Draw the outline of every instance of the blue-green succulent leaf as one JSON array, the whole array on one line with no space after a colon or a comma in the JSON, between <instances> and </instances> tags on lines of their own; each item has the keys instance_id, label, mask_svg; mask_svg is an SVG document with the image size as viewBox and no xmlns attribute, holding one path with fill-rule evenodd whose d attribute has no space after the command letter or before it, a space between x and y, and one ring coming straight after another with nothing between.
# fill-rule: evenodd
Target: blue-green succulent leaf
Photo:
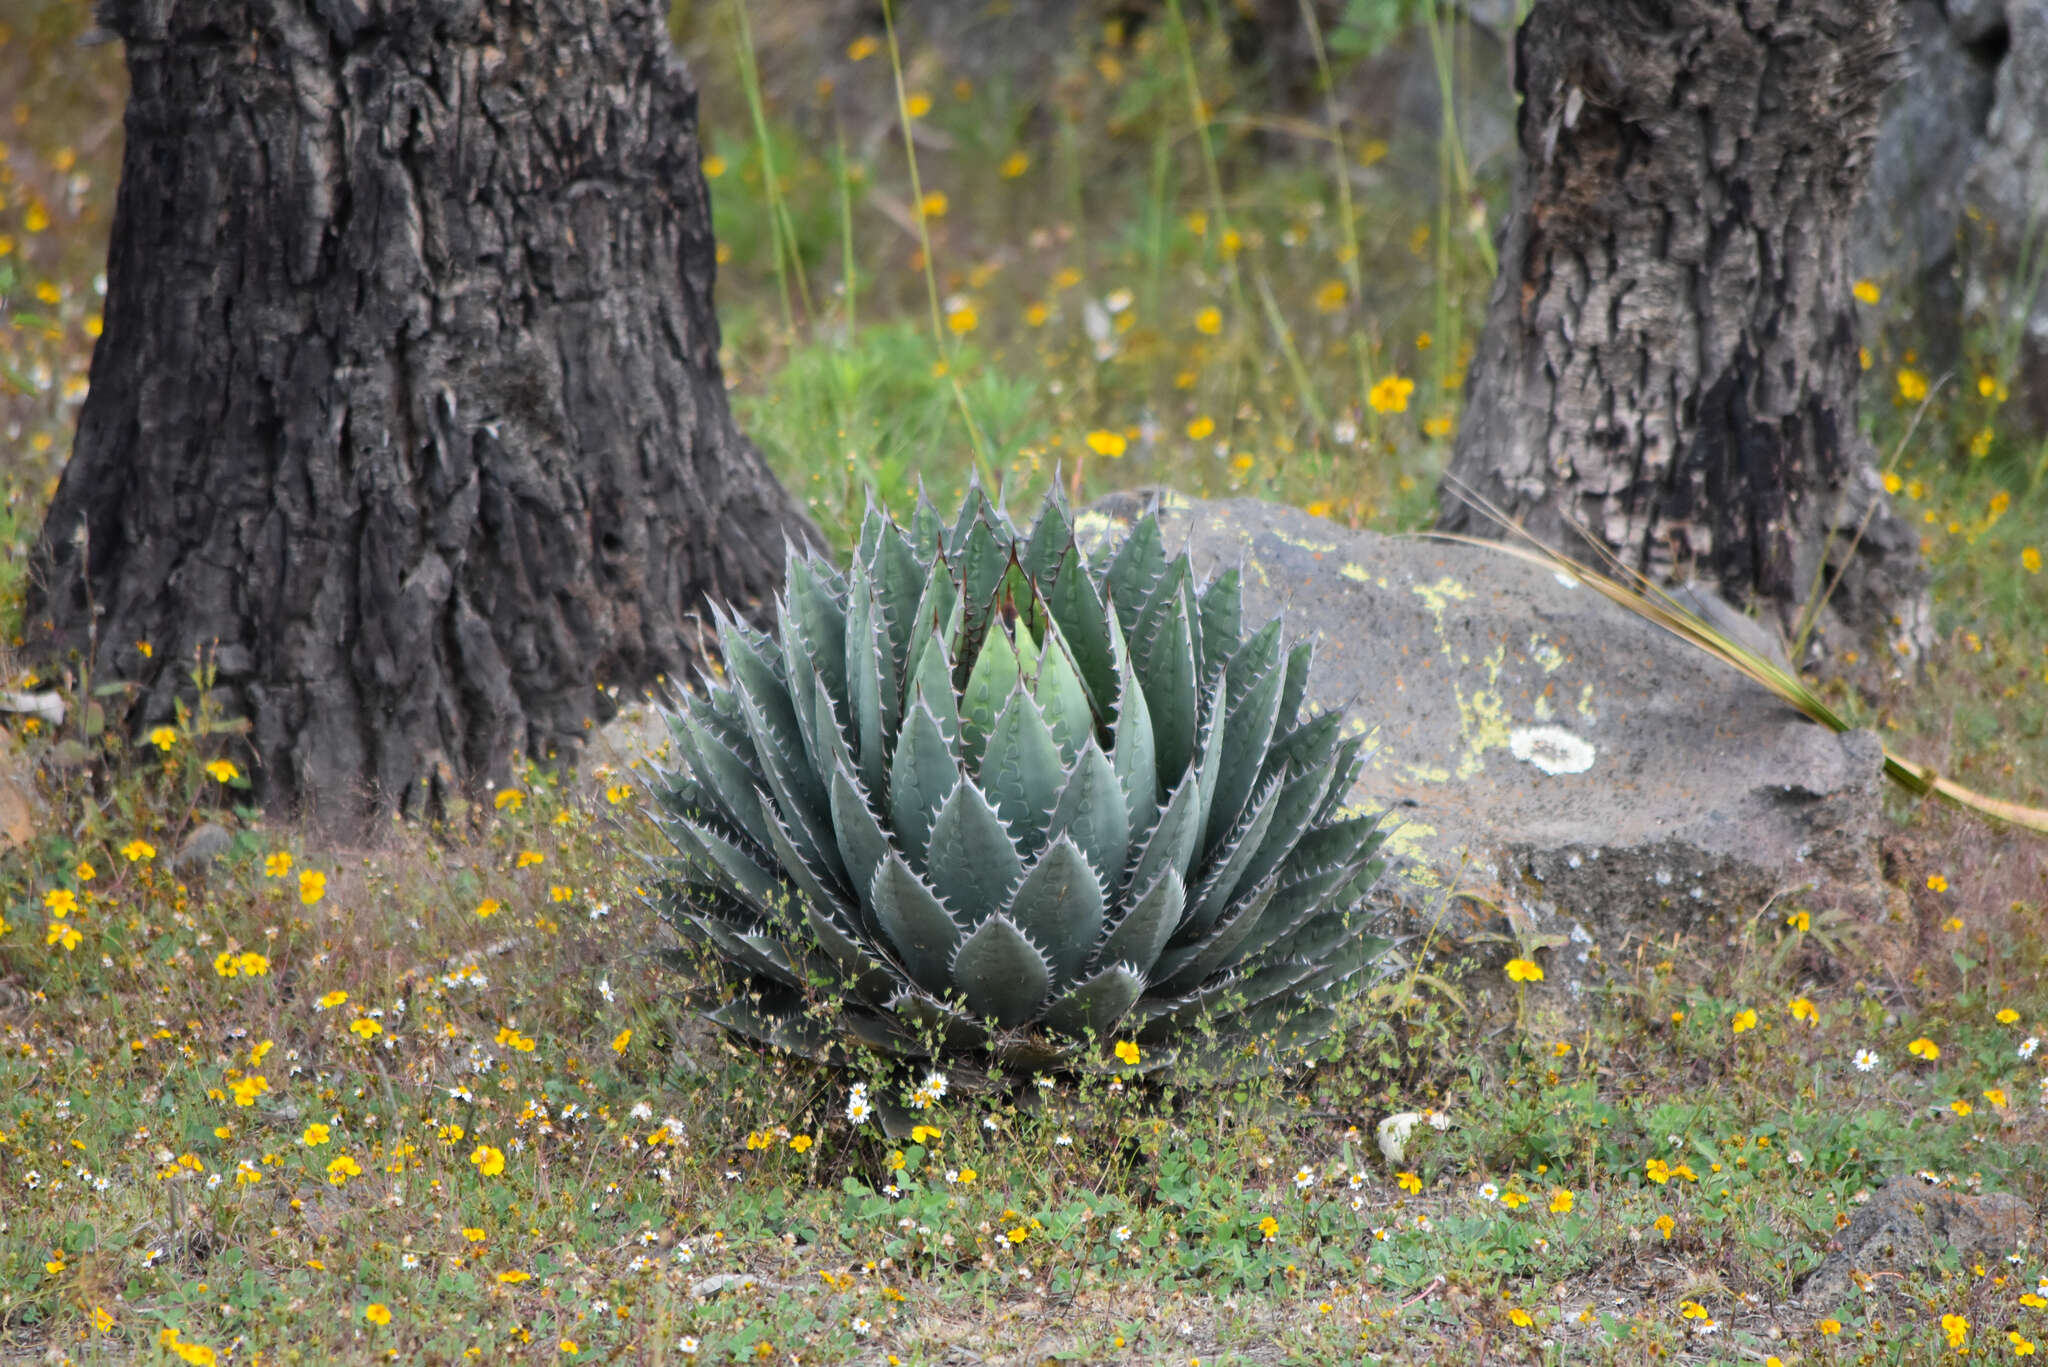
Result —
<instances>
[{"instance_id":1,"label":"blue-green succulent leaf","mask_svg":"<svg viewBox=\"0 0 2048 1367\"><path fill-rule=\"evenodd\" d=\"M1168 867L1136 898L1093 953L1090 962L1096 966L1122 962L1137 966L1141 971L1150 972L1181 920L1185 907L1185 886L1178 872Z\"/></svg>"},{"instance_id":2,"label":"blue-green succulent leaf","mask_svg":"<svg viewBox=\"0 0 2048 1367\"><path fill-rule=\"evenodd\" d=\"M1183 935L1208 932L1243 882L1243 875L1257 853L1270 826L1282 787L1276 780L1252 800L1242 820L1219 841L1191 900L1190 913L1183 927Z\"/></svg>"},{"instance_id":3,"label":"blue-green succulent leaf","mask_svg":"<svg viewBox=\"0 0 2048 1367\"><path fill-rule=\"evenodd\" d=\"M1278 696L1284 673L1277 661L1271 661L1251 682L1226 717L1220 762L1216 775L1216 790L1207 819L1205 847L1214 847L1233 827L1261 774L1277 716Z\"/></svg>"},{"instance_id":4,"label":"blue-green succulent leaf","mask_svg":"<svg viewBox=\"0 0 2048 1367\"><path fill-rule=\"evenodd\" d=\"M1045 597L1048 611L1064 637L1077 669L1099 714L1108 715L1117 697L1115 663L1111 640L1113 614L1078 548L1069 545L1060 561L1057 575Z\"/></svg>"},{"instance_id":5,"label":"blue-green succulent leaf","mask_svg":"<svg viewBox=\"0 0 2048 1367\"><path fill-rule=\"evenodd\" d=\"M803 649L835 699L847 694L847 677L845 673L847 616L845 604L833 595L826 578L836 578L828 564L805 555L792 555L788 563L785 618L794 630L785 635L785 652L793 646Z\"/></svg>"},{"instance_id":6,"label":"blue-green succulent leaf","mask_svg":"<svg viewBox=\"0 0 2048 1367\"><path fill-rule=\"evenodd\" d=\"M1041 509L1020 557L1021 564L1037 583L1041 593L1047 592L1064 571L1066 553L1073 547L1073 524L1063 495L1056 485Z\"/></svg>"},{"instance_id":7,"label":"blue-green succulent leaf","mask_svg":"<svg viewBox=\"0 0 2048 1367\"><path fill-rule=\"evenodd\" d=\"M1134 640L1132 646L1137 676L1146 701L1154 739L1159 782L1168 788L1178 783L1194 757L1200 708L1194 644L1185 614L1176 608L1160 617L1148 659Z\"/></svg>"},{"instance_id":8,"label":"blue-green succulent leaf","mask_svg":"<svg viewBox=\"0 0 2048 1367\"><path fill-rule=\"evenodd\" d=\"M1162 954L1157 971L1162 975L1154 986L1160 992L1169 994L1192 990L1218 972L1236 964L1239 947L1257 925L1275 890L1275 883L1269 881L1256 889L1240 902L1231 906L1205 937L1181 948L1170 947Z\"/></svg>"},{"instance_id":9,"label":"blue-green succulent leaf","mask_svg":"<svg viewBox=\"0 0 2048 1367\"><path fill-rule=\"evenodd\" d=\"M792 893L776 873L765 867L751 854L727 839L716 830L700 822L683 822L671 827L671 834L684 834L692 844L686 852L699 856L718 885L737 896L762 918L788 920L787 908Z\"/></svg>"},{"instance_id":10,"label":"blue-green succulent leaf","mask_svg":"<svg viewBox=\"0 0 2048 1367\"><path fill-rule=\"evenodd\" d=\"M1075 979L1101 936L1106 897L1099 874L1075 843L1064 834L1048 847L1031 870L1025 874L1007 911L1010 920L1044 950L1053 970L1052 986L1059 989Z\"/></svg>"},{"instance_id":11,"label":"blue-green succulent leaf","mask_svg":"<svg viewBox=\"0 0 2048 1367\"><path fill-rule=\"evenodd\" d=\"M1032 696L1021 688L1014 692L997 720L982 760L978 778L1018 845L1030 854L1045 842L1047 823L1065 775L1059 746Z\"/></svg>"},{"instance_id":12,"label":"blue-green succulent leaf","mask_svg":"<svg viewBox=\"0 0 2048 1367\"><path fill-rule=\"evenodd\" d=\"M1136 521L1111 558L1106 575L1107 595L1115 604L1127 631L1133 626L1139 613L1151 598L1169 564L1159 523L1156 517L1148 513Z\"/></svg>"},{"instance_id":13,"label":"blue-green succulent leaf","mask_svg":"<svg viewBox=\"0 0 2048 1367\"><path fill-rule=\"evenodd\" d=\"M1200 595L1200 616L1203 647L1202 671L1206 674L1225 661L1239 646L1243 621L1243 596L1240 570L1232 567L1215 577Z\"/></svg>"},{"instance_id":14,"label":"blue-green succulent leaf","mask_svg":"<svg viewBox=\"0 0 2048 1367\"><path fill-rule=\"evenodd\" d=\"M848 683L847 705L862 782L870 792L882 792L886 773L885 759L893 736L896 708L884 709L884 696L895 692L893 676L886 673L883 652L877 648L875 612L865 566L856 560L849 574L849 603L845 632L845 672Z\"/></svg>"},{"instance_id":15,"label":"blue-green succulent leaf","mask_svg":"<svg viewBox=\"0 0 2048 1367\"><path fill-rule=\"evenodd\" d=\"M1057 998L1046 1010L1045 1025L1053 1032L1076 1040L1105 1039L1143 993L1145 979L1141 972L1130 964L1114 963L1098 971Z\"/></svg>"},{"instance_id":16,"label":"blue-green succulent leaf","mask_svg":"<svg viewBox=\"0 0 2048 1367\"><path fill-rule=\"evenodd\" d=\"M1051 986L1051 969L1042 951L1005 915L991 915L960 945L953 963L953 980L971 1011L1005 1030L1032 1020Z\"/></svg>"},{"instance_id":17,"label":"blue-green succulent leaf","mask_svg":"<svg viewBox=\"0 0 2048 1367\"><path fill-rule=\"evenodd\" d=\"M890 769L889 813L896 843L917 869L925 868L932 821L945 797L962 781L953 746L948 743L929 707L920 702L913 705Z\"/></svg>"},{"instance_id":18,"label":"blue-green succulent leaf","mask_svg":"<svg viewBox=\"0 0 2048 1367\"><path fill-rule=\"evenodd\" d=\"M1199 785L1194 775L1188 775L1172 790L1153 829L1148 834L1126 884L1130 889L1149 887L1160 872L1171 869L1187 881L1197 842L1201 834Z\"/></svg>"},{"instance_id":19,"label":"blue-green succulent leaf","mask_svg":"<svg viewBox=\"0 0 2048 1367\"><path fill-rule=\"evenodd\" d=\"M911 869L899 854L891 852L876 871L869 898L889 949L910 975L928 991L942 994L950 989L950 964L965 932L932 891Z\"/></svg>"},{"instance_id":20,"label":"blue-green succulent leaf","mask_svg":"<svg viewBox=\"0 0 2048 1367\"><path fill-rule=\"evenodd\" d=\"M961 750L963 759L970 772L979 764L981 752L999 711L1022 679L1021 666L1009 634L999 626L987 633L970 672L961 700Z\"/></svg>"},{"instance_id":21,"label":"blue-green succulent leaf","mask_svg":"<svg viewBox=\"0 0 2048 1367\"><path fill-rule=\"evenodd\" d=\"M1136 675L1119 625L1112 629L1112 645L1118 680L1113 757L1115 772L1123 788L1131 830L1146 830L1156 818L1160 791L1160 779L1154 733L1149 706Z\"/></svg>"},{"instance_id":22,"label":"blue-green succulent leaf","mask_svg":"<svg viewBox=\"0 0 2048 1367\"><path fill-rule=\"evenodd\" d=\"M734 753L694 715L683 714L675 737L680 753L696 777L698 790L708 801L715 813L748 836L764 852L770 847L768 830L753 794L765 788L765 777Z\"/></svg>"},{"instance_id":23,"label":"blue-green succulent leaf","mask_svg":"<svg viewBox=\"0 0 2048 1367\"><path fill-rule=\"evenodd\" d=\"M1096 735L1098 715L1056 624L1047 623L1048 633L1041 647L1033 692L1041 706L1065 762L1071 763L1082 746Z\"/></svg>"},{"instance_id":24,"label":"blue-green succulent leaf","mask_svg":"<svg viewBox=\"0 0 2048 1367\"><path fill-rule=\"evenodd\" d=\"M905 691L906 700L923 703L930 711L949 747L958 749L961 742L961 719L953 687L951 658L939 632L933 631L927 635L923 643L913 647L916 661L915 674L908 682Z\"/></svg>"},{"instance_id":25,"label":"blue-green succulent leaf","mask_svg":"<svg viewBox=\"0 0 2048 1367\"><path fill-rule=\"evenodd\" d=\"M858 895L862 909L862 922L871 932L875 925L871 906L866 899L871 888L874 873L888 853L888 841L854 778L846 770L837 770L832 777L830 787L831 812L835 836L846 872L846 880Z\"/></svg>"},{"instance_id":26,"label":"blue-green succulent leaf","mask_svg":"<svg viewBox=\"0 0 2048 1367\"><path fill-rule=\"evenodd\" d=\"M941 806L931 831L928 868L931 885L962 925L971 925L990 912L1007 905L1023 871L1020 857L999 815L975 782L964 781L957 785Z\"/></svg>"},{"instance_id":27,"label":"blue-green succulent leaf","mask_svg":"<svg viewBox=\"0 0 2048 1367\"><path fill-rule=\"evenodd\" d=\"M1283 736L1295 729L1301 722L1301 712L1306 700L1309 681L1313 665L1314 645L1313 641L1303 641L1291 648L1288 654L1285 682L1282 689L1276 733Z\"/></svg>"},{"instance_id":28,"label":"blue-green succulent leaf","mask_svg":"<svg viewBox=\"0 0 2048 1367\"><path fill-rule=\"evenodd\" d=\"M1091 739L1068 774L1045 827L1048 838L1071 837L1103 879L1106 890L1120 887L1129 852L1131 830L1122 791L1111 764Z\"/></svg>"}]
</instances>

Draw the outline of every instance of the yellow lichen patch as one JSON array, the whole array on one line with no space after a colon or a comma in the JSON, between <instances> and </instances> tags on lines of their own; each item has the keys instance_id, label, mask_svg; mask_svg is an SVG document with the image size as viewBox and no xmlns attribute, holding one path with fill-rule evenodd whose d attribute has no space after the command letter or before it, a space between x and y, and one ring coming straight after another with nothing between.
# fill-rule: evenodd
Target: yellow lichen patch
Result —
<instances>
[{"instance_id":1,"label":"yellow lichen patch","mask_svg":"<svg viewBox=\"0 0 2048 1367\"><path fill-rule=\"evenodd\" d=\"M1462 688L1453 687L1459 710L1460 734L1465 747L1456 767L1456 775L1461 781L1482 772L1486 750L1508 746L1511 730L1505 698L1498 689L1499 677L1505 662L1505 648L1502 644L1485 661L1487 684L1468 693Z\"/></svg>"},{"instance_id":2,"label":"yellow lichen patch","mask_svg":"<svg viewBox=\"0 0 2048 1367\"><path fill-rule=\"evenodd\" d=\"M1453 601L1464 601L1472 598L1472 593L1453 577L1445 576L1432 585L1415 585L1412 591L1426 603L1436 620L1436 633L1441 641L1445 633L1444 614L1449 603ZM1451 654L1448 642L1444 641L1442 646L1443 654Z\"/></svg>"},{"instance_id":3,"label":"yellow lichen patch","mask_svg":"<svg viewBox=\"0 0 2048 1367\"><path fill-rule=\"evenodd\" d=\"M1098 538L1106 545L1128 531L1128 524L1121 523L1098 511L1090 509L1078 513L1074 519L1075 537L1079 539Z\"/></svg>"},{"instance_id":4,"label":"yellow lichen patch","mask_svg":"<svg viewBox=\"0 0 2048 1367\"><path fill-rule=\"evenodd\" d=\"M1340 569L1341 576L1362 584L1370 582L1371 576L1362 566L1354 562L1347 562Z\"/></svg>"},{"instance_id":5,"label":"yellow lichen patch","mask_svg":"<svg viewBox=\"0 0 2048 1367\"><path fill-rule=\"evenodd\" d=\"M1552 642L1544 639L1540 633L1531 635L1529 651L1530 657L1547 673L1553 673L1567 661L1562 651Z\"/></svg>"},{"instance_id":6,"label":"yellow lichen patch","mask_svg":"<svg viewBox=\"0 0 2048 1367\"><path fill-rule=\"evenodd\" d=\"M1465 780L1483 771L1485 751L1508 746L1511 732L1505 701L1499 692L1489 689L1475 690L1469 697L1460 689L1455 691L1460 713L1460 730L1465 746L1457 767L1457 777Z\"/></svg>"},{"instance_id":7,"label":"yellow lichen patch","mask_svg":"<svg viewBox=\"0 0 2048 1367\"><path fill-rule=\"evenodd\" d=\"M1448 767L1419 764L1411 764L1404 767L1404 773L1413 781L1439 784L1450 782L1452 775Z\"/></svg>"},{"instance_id":8,"label":"yellow lichen patch","mask_svg":"<svg viewBox=\"0 0 2048 1367\"><path fill-rule=\"evenodd\" d=\"M1275 538L1285 544L1315 553L1326 553L1336 549L1336 542L1319 542L1304 538L1292 536L1275 528L1271 533Z\"/></svg>"},{"instance_id":9,"label":"yellow lichen patch","mask_svg":"<svg viewBox=\"0 0 2048 1367\"><path fill-rule=\"evenodd\" d=\"M1582 688L1577 705L1577 710L1581 717L1590 722L1597 721L1597 715L1593 706L1594 689L1592 683L1587 683Z\"/></svg>"},{"instance_id":10,"label":"yellow lichen patch","mask_svg":"<svg viewBox=\"0 0 2048 1367\"><path fill-rule=\"evenodd\" d=\"M1388 833L1384 848L1398 858L1400 875L1413 885L1431 888L1441 886L1441 880L1433 866L1437 855L1424 843L1439 834L1437 828L1427 823L1396 816L1387 828ZM1391 804L1368 795L1341 808L1338 814L1343 819L1384 813Z\"/></svg>"}]
</instances>

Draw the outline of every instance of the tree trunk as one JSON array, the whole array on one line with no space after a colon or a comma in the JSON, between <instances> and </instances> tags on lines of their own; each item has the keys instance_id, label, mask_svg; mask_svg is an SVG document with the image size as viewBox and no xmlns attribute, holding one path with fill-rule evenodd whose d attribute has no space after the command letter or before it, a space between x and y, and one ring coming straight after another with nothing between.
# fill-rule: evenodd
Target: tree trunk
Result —
<instances>
[{"instance_id":1,"label":"tree trunk","mask_svg":"<svg viewBox=\"0 0 2048 1367\"><path fill-rule=\"evenodd\" d=\"M1459 490L1468 486L1550 544L1583 555L1576 525L1653 579L1697 578L1796 637L1804 609L1841 576L1818 625L1917 651L1931 630L1916 535L1893 514L1855 411L1860 367L1844 238L1860 192L1895 51L1895 6L1870 0L1543 0L1517 34L1520 169L1464 421L1440 500L1444 529L1495 534Z\"/></svg>"},{"instance_id":2,"label":"tree trunk","mask_svg":"<svg viewBox=\"0 0 2048 1367\"><path fill-rule=\"evenodd\" d=\"M699 159L694 82L669 45L658 0L102 0L100 21L125 40L132 87L107 276L106 320L74 449L38 545L28 620L45 658L91 658L95 678L138 681L133 726L168 719L202 655L227 706L246 717L255 798L348 830L391 810L433 814L447 798L508 774L513 755L555 759L614 711L604 688L643 686L702 657L695 613L708 594L758 615L778 583L785 539L817 536L731 420L718 360L711 216Z\"/></svg>"}]
</instances>

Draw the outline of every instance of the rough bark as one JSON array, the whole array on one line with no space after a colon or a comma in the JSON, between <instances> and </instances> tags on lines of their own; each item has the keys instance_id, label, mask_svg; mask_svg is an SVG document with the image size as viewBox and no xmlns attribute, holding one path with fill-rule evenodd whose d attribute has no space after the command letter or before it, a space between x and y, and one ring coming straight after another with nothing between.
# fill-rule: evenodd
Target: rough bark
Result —
<instances>
[{"instance_id":1,"label":"rough bark","mask_svg":"<svg viewBox=\"0 0 2048 1367\"><path fill-rule=\"evenodd\" d=\"M131 726L166 719L203 655L226 707L244 716L256 799L350 829L392 809L431 814L453 795L505 776L512 758L564 755L613 710L602 686L635 687L700 658L695 615L708 594L758 614L778 582L785 538L816 536L731 420L718 361L711 217L699 160L694 82L672 50L655 0L103 0L99 20L126 41L132 88L107 275L106 320L74 449L37 548L29 627L46 658L92 658L95 677L137 681Z\"/></svg>"},{"instance_id":2,"label":"rough bark","mask_svg":"<svg viewBox=\"0 0 2048 1367\"><path fill-rule=\"evenodd\" d=\"M1894 66L1895 6L1860 0L1545 0L1529 16L1517 38L1520 170L1464 420L1441 499L1441 527L1487 535L1495 529L1459 492L1468 486L1551 544L1583 554L1575 524L1654 579L1699 578L1792 634L1806 605L1843 572L1822 624L1918 649L1929 637L1927 598L1915 535L1892 512L1855 414L1860 369L1845 241L1851 209L1865 182L1881 97Z\"/></svg>"}]
</instances>

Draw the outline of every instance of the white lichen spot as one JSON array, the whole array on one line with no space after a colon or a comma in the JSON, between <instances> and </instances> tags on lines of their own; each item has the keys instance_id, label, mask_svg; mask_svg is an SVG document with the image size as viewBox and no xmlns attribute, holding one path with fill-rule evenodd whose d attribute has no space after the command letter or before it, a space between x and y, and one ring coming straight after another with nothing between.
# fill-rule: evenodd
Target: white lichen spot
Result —
<instances>
[{"instance_id":1,"label":"white lichen spot","mask_svg":"<svg viewBox=\"0 0 2048 1367\"><path fill-rule=\"evenodd\" d=\"M1509 734L1509 748L1513 757L1550 775L1581 773L1591 768L1597 756L1595 746L1564 728L1554 726L1518 727Z\"/></svg>"},{"instance_id":2,"label":"white lichen spot","mask_svg":"<svg viewBox=\"0 0 2048 1367\"><path fill-rule=\"evenodd\" d=\"M1578 581L1571 575L1562 571L1558 571L1554 573L1554 578L1563 586L1568 589L1574 589L1578 587Z\"/></svg>"},{"instance_id":3,"label":"white lichen spot","mask_svg":"<svg viewBox=\"0 0 2048 1367\"><path fill-rule=\"evenodd\" d=\"M1671 873L1669 871L1659 869L1654 876L1655 882L1660 886L1670 886L1673 880Z\"/></svg>"}]
</instances>

